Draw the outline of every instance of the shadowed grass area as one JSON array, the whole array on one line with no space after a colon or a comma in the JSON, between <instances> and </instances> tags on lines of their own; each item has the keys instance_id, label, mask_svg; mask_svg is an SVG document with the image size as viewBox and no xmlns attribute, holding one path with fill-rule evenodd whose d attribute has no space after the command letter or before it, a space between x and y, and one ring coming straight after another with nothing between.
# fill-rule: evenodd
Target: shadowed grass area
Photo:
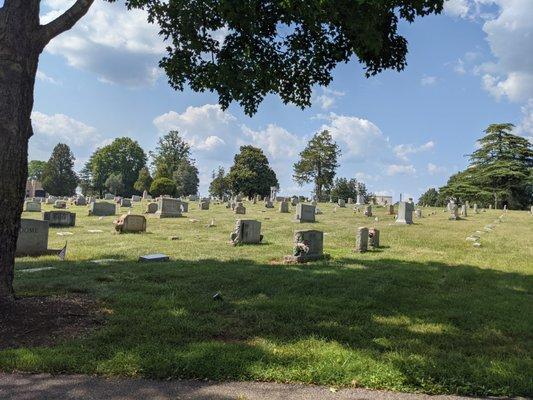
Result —
<instances>
[{"instance_id":1,"label":"shadowed grass area","mask_svg":"<svg viewBox=\"0 0 533 400\"><path fill-rule=\"evenodd\" d=\"M24 348L0 352L0 370L95 373L160 378L175 377L300 382L342 386L359 386L405 391L490 395L533 395L533 340L531 253L532 218L525 213L509 212L493 231L482 234L482 247L476 250L464 237L490 223L500 214L495 211L479 214L458 222L447 221L444 212L418 220L416 226L391 226L392 218L378 210L379 222L343 208L334 213L332 205L319 205L324 212L313 225L289 223L291 216L256 206L248 206L248 217L262 220L265 245L232 247L225 243L236 217L218 205L208 212L192 210L188 217L175 220L149 219L147 235L113 235L109 218L100 220L79 215L78 227L70 230L68 262L49 257L19 259L17 269L52 266L57 269L16 275L19 295L86 293L99 300L109 311L106 324L88 337L69 341L51 348ZM290 252L292 230L308 228L325 230L325 251L332 255L331 260L302 266L271 265L270 261ZM355 228L363 225L380 227L383 249L363 254L352 253ZM138 254L165 251L174 261L158 264L140 264L134 261ZM107 265L97 265L88 260L114 257L117 261ZM65 239L51 233L51 241L57 248ZM224 301L214 301L211 296L220 290ZM106 230L100 234L87 234L88 229ZM213 217L217 227L204 227ZM181 240L169 241L169 235L178 235Z\"/></svg>"}]
</instances>

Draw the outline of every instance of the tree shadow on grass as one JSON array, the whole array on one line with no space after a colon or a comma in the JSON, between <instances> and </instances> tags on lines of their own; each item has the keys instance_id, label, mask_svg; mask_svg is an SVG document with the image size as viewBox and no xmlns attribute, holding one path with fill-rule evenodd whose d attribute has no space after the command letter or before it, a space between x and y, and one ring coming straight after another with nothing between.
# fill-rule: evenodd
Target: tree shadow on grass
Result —
<instances>
[{"instance_id":1,"label":"tree shadow on grass","mask_svg":"<svg viewBox=\"0 0 533 400\"><path fill-rule=\"evenodd\" d=\"M193 378L294 381L343 386L354 384L375 388L415 391L488 395L532 395L532 318L530 314L533 283L531 276L463 265L452 266L435 262L410 262L385 258L361 261L354 257L306 265L267 265L248 260L224 262L213 259L145 264L121 261L107 266L96 266L86 262L62 264L55 270L17 277L19 289L28 294L49 289L50 293L74 291L81 286L112 310L106 325L88 337L51 348L31 349L39 370L53 372L85 372L122 375L138 375L154 378ZM0 368L24 369L26 351L0 352ZM221 292L222 301L214 301L212 295Z\"/></svg>"}]
</instances>

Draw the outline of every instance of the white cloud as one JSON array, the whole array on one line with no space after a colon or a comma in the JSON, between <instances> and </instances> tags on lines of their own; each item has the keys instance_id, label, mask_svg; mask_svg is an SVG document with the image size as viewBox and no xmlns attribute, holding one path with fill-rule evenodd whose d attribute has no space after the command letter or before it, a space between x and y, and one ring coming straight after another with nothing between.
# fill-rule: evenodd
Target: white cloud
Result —
<instances>
[{"instance_id":1,"label":"white cloud","mask_svg":"<svg viewBox=\"0 0 533 400\"><path fill-rule=\"evenodd\" d=\"M386 171L387 175L392 176L401 174L404 175L413 175L416 173L416 169L413 165L409 165L391 164L392 165L388 165Z\"/></svg>"},{"instance_id":2,"label":"white cloud","mask_svg":"<svg viewBox=\"0 0 533 400\"><path fill-rule=\"evenodd\" d=\"M447 0L444 5L444 11L449 15L463 18L467 16L470 10L470 7L467 0Z\"/></svg>"},{"instance_id":3,"label":"white cloud","mask_svg":"<svg viewBox=\"0 0 533 400\"><path fill-rule=\"evenodd\" d=\"M408 159L407 155L414 154L431 150L435 147L435 143L433 141L429 141L419 146L416 146L412 144L401 144L394 147L394 152L401 160L407 161Z\"/></svg>"},{"instance_id":4,"label":"white cloud","mask_svg":"<svg viewBox=\"0 0 533 400\"><path fill-rule=\"evenodd\" d=\"M31 138L29 144L29 159L48 160L54 147L59 143L63 143L68 145L76 158L75 165L75 169L80 169L90 154L103 140L96 128L63 114L57 114L49 115L35 110L31 115L34 134Z\"/></svg>"},{"instance_id":5,"label":"white cloud","mask_svg":"<svg viewBox=\"0 0 533 400\"><path fill-rule=\"evenodd\" d=\"M164 53L164 46L162 38L158 34L158 27L148 23L146 11L139 10L127 10L125 6L119 3L95 2L85 17L78 22L73 29L53 39L46 49L49 53L65 57L70 66L94 73L100 81L121 84L133 87L153 84L160 75L158 61ZM46 23L55 18L72 4L73 0L45 0L48 11L41 17L41 23Z\"/></svg>"},{"instance_id":6,"label":"white cloud","mask_svg":"<svg viewBox=\"0 0 533 400\"><path fill-rule=\"evenodd\" d=\"M446 168L441 166L438 166L432 163L428 163L427 166L427 170L429 174L434 175L440 174L446 172Z\"/></svg>"},{"instance_id":7,"label":"white cloud","mask_svg":"<svg viewBox=\"0 0 533 400\"><path fill-rule=\"evenodd\" d=\"M331 113L323 118L328 119L326 124L322 125L321 130L328 130L331 134L334 140L340 145L343 159L356 162L362 162L368 159L380 160L389 157L391 151L387 151L390 147L388 140L377 126L369 120L352 116L339 115Z\"/></svg>"},{"instance_id":8,"label":"white cloud","mask_svg":"<svg viewBox=\"0 0 533 400\"><path fill-rule=\"evenodd\" d=\"M245 135L245 138L250 139L253 144L263 149L269 157L275 160L282 159L294 159L305 144L303 140L294 135L285 129L274 124L269 124L265 130L255 131L245 126L242 126L242 130Z\"/></svg>"},{"instance_id":9,"label":"white cloud","mask_svg":"<svg viewBox=\"0 0 533 400\"><path fill-rule=\"evenodd\" d=\"M337 99L345 95L345 92L338 91L323 87L321 95L316 96L314 102L318 103L321 109L328 110L332 108L335 104Z\"/></svg>"},{"instance_id":10,"label":"white cloud","mask_svg":"<svg viewBox=\"0 0 533 400\"><path fill-rule=\"evenodd\" d=\"M437 77L433 76L423 76L420 81L421 85L424 86L432 86L436 84L437 82Z\"/></svg>"},{"instance_id":11,"label":"white cloud","mask_svg":"<svg viewBox=\"0 0 533 400\"><path fill-rule=\"evenodd\" d=\"M53 78L49 76L43 72L39 70L38 69L36 76L37 80L44 82L53 84L57 85L61 83L60 82Z\"/></svg>"},{"instance_id":12,"label":"white cloud","mask_svg":"<svg viewBox=\"0 0 533 400\"><path fill-rule=\"evenodd\" d=\"M519 125L516 127L515 132L517 134L527 138L533 144L533 99L529 99L529 101L521 108L523 117Z\"/></svg>"}]
</instances>

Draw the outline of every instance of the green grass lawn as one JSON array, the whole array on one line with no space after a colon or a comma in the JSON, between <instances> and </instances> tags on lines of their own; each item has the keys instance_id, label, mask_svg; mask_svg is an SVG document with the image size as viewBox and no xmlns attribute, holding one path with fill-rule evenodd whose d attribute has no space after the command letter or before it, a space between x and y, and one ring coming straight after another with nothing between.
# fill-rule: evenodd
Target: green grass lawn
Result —
<instances>
[{"instance_id":1,"label":"green grass lawn","mask_svg":"<svg viewBox=\"0 0 533 400\"><path fill-rule=\"evenodd\" d=\"M68 239L68 257L63 263L53 256L17 259L16 290L20 296L86 293L110 310L106 323L88 336L46 348L23 348L0 351L0 370L11 371L86 373L157 378L199 378L313 383L335 386L355 386L403 391L489 395L533 395L533 217L525 212L509 211L493 231L481 234L482 247L476 248L464 238L496 220L502 211L487 211L460 221L447 221L448 214L438 208L436 216L428 216L430 209L411 226L395 226L382 209L373 209L380 222L353 212L350 208L333 210L333 205L321 204L322 213L314 224L295 224L292 215L246 203L248 218L262 221L263 245L232 247L227 243L237 217L222 205L211 205L210 211L201 211L192 202L185 218L160 220L149 216L147 234L115 235L111 218L87 217L87 207L69 207L78 213L76 228L50 228L49 248L61 248ZM291 252L294 229L317 229L325 232L325 251L332 259L305 265L280 265L271 262ZM356 228L364 225L381 229L381 249L363 254L353 253ZM150 264L137 263L138 256L162 251L171 257L171 262ZM57 269L21 274L22 269L51 266ZM116 262L100 266L89 260L115 258ZM224 301L212 301L212 295L220 290ZM72 236L58 236L61 231L73 232ZM30 213L23 217L40 218L40 214ZM216 227L204 227L214 218ZM101 229L103 233L88 233L89 229Z\"/></svg>"}]
</instances>

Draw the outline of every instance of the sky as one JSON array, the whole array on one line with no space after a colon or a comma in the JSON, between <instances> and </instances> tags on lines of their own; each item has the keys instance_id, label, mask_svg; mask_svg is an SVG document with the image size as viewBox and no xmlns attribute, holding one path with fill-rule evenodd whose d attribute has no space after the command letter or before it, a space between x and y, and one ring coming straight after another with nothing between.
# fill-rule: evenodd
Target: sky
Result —
<instances>
[{"instance_id":1,"label":"sky","mask_svg":"<svg viewBox=\"0 0 533 400\"><path fill-rule=\"evenodd\" d=\"M313 96L313 106L304 110L283 103L274 95L267 97L253 117L248 117L236 103L223 112L218 105L216 94L173 91L158 65L166 46L141 10L127 11L120 1L112 4L97 0L88 14L70 31L54 39L41 56L37 78L32 122L35 134L30 141L29 159L47 160L57 142L68 143L76 158L75 168L79 171L95 149L109 143L116 137L127 136L137 140L147 153L155 148L158 137L176 128L190 144L200 173L200 194L207 194L212 171L220 165L228 170L240 145L251 144L263 149L278 177L281 195L310 194L311 185L299 186L292 180L292 166L313 134L327 128L341 148L337 177L356 178L377 194L418 198L427 188L443 186L450 175L466 167L475 142L490 123L513 122L517 133L533 140L533 0L448 0L443 14L419 19L410 25L403 22L400 30L409 42L408 67L402 72L388 71L369 79L365 78L361 67L356 61L336 67L332 84L327 88L316 87ZM43 0L41 22L48 22L72 4L75 0Z\"/></svg>"}]
</instances>

